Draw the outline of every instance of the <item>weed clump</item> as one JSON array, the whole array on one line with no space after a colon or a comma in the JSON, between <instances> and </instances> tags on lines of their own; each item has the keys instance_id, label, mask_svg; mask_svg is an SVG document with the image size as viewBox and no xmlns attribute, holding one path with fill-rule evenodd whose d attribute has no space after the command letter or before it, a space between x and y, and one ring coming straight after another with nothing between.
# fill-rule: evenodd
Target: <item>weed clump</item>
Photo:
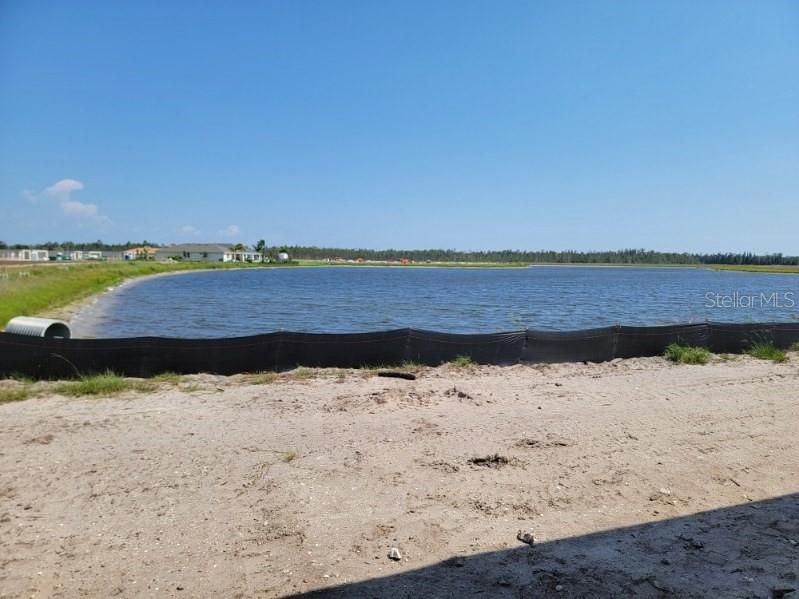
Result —
<instances>
[{"instance_id":1,"label":"weed clump","mask_svg":"<svg viewBox=\"0 0 799 599\"><path fill-rule=\"evenodd\" d=\"M455 359L450 362L450 366L451 365L457 368L461 368L465 369L474 367L476 364L469 355L458 355Z\"/></svg>"},{"instance_id":2,"label":"weed clump","mask_svg":"<svg viewBox=\"0 0 799 599\"><path fill-rule=\"evenodd\" d=\"M128 391L137 391L141 392L152 391L154 387L154 383L147 381L139 381L126 378L111 371L107 371L104 373L84 376L77 380L60 383L53 389L57 393L73 397L92 396L107 396L116 395Z\"/></svg>"},{"instance_id":3,"label":"weed clump","mask_svg":"<svg viewBox=\"0 0 799 599\"><path fill-rule=\"evenodd\" d=\"M713 355L706 349L701 347L687 346L680 345L675 343L668 346L663 354L665 358L675 363L682 364L706 364Z\"/></svg>"},{"instance_id":4,"label":"weed clump","mask_svg":"<svg viewBox=\"0 0 799 599\"><path fill-rule=\"evenodd\" d=\"M774 362L785 362L788 358L788 357L785 351L776 347L773 343L767 342L760 342L752 345L746 352L749 355L756 358L766 360L770 360Z\"/></svg>"}]
</instances>

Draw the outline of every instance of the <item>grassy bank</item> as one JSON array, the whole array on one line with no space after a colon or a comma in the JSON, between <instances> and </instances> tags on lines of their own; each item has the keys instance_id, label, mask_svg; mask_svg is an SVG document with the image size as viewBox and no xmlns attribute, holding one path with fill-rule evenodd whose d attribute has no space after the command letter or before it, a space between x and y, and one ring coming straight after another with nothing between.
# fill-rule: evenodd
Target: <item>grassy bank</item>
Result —
<instances>
[{"instance_id":1,"label":"grassy bank","mask_svg":"<svg viewBox=\"0 0 799 599\"><path fill-rule=\"evenodd\" d=\"M718 270L748 272L754 272L778 274L799 274L799 265L713 265L709 267Z\"/></svg>"},{"instance_id":2,"label":"grassy bank","mask_svg":"<svg viewBox=\"0 0 799 599\"><path fill-rule=\"evenodd\" d=\"M296 265L303 266L372 266L404 268L523 268L529 265L526 263L504 263L476 262L472 263L452 262L416 262L404 264L399 262L385 262L375 261L353 262L329 262L321 260L299 260Z\"/></svg>"},{"instance_id":3,"label":"grassy bank","mask_svg":"<svg viewBox=\"0 0 799 599\"><path fill-rule=\"evenodd\" d=\"M577 262L566 263L548 262L532 262L528 263L512 262L505 263L489 262L416 262L409 263L369 261L359 262L329 262L321 260L299 260L296 265L303 266L369 266L417 268L523 268L531 266L593 268L687 268L783 274L799 274L799 266L785 265L724 265L689 263L583 263Z\"/></svg>"},{"instance_id":4,"label":"grassy bank","mask_svg":"<svg viewBox=\"0 0 799 599\"><path fill-rule=\"evenodd\" d=\"M134 261L124 262L74 263L70 264L58 263L0 265L0 328L4 327L9 320L15 316L43 314L103 291L127 279L163 273L184 271L249 267L240 263L197 263L183 262L167 263Z\"/></svg>"}]
</instances>

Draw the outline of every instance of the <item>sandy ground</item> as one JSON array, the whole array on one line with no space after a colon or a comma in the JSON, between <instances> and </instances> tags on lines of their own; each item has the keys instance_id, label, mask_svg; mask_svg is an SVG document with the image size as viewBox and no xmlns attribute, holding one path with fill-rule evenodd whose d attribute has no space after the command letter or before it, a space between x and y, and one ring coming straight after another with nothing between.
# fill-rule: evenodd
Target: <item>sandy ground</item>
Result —
<instances>
[{"instance_id":1,"label":"sandy ground","mask_svg":"<svg viewBox=\"0 0 799 599\"><path fill-rule=\"evenodd\" d=\"M784 365L743 358L701 366L673 366L658 358L623 360L602 364L427 369L414 381L380 378L353 371L326 371L305 381L287 376L272 384L248 385L239 377L196 376L152 394L100 399L39 398L0 406L0 597L282 597L291 595L361 597L630 597L792 597L788 590L799 587L799 353ZM535 536L533 546L516 539L519 531ZM397 562L387 557L393 546L402 554Z\"/></svg>"}]
</instances>

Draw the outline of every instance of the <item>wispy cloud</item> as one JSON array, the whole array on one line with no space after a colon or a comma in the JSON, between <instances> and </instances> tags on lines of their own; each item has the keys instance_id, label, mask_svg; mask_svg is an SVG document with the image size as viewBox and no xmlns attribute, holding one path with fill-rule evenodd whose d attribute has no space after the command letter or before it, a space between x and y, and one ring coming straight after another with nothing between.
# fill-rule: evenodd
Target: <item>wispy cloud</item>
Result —
<instances>
[{"instance_id":1,"label":"wispy cloud","mask_svg":"<svg viewBox=\"0 0 799 599\"><path fill-rule=\"evenodd\" d=\"M240 234L240 227L234 224L231 224L217 232L221 235L230 238L234 238Z\"/></svg>"},{"instance_id":2,"label":"wispy cloud","mask_svg":"<svg viewBox=\"0 0 799 599\"><path fill-rule=\"evenodd\" d=\"M199 235L200 233L199 229L192 225L185 225L179 228L179 232L185 234L195 236Z\"/></svg>"},{"instance_id":3,"label":"wispy cloud","mask_svg":"<svg viewBox=\"0 0 799 599\"><path fill-rule=\"evenodd\" d=\"M72 193L85 189L82 182L72 179L63 179L44 189L41 193L36 194L27 189L22 192L23 197L30 202L36 204L42 199L52 202L66 216L89 220L99 224L111 224L110 219L100 213L97 204L81 202L72 198Z\"/></svg>"}]
</instances>

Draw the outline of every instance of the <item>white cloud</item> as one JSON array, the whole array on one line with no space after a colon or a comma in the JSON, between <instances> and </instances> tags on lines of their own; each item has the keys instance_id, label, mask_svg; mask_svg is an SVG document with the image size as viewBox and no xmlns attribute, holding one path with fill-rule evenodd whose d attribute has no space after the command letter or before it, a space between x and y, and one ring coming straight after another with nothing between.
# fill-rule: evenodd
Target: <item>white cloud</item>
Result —
<instances>
[{"instance_id":1,"label":"white cloud","mask_svg":"<svg viewBox=\"0 0 799 599\"><path fill-rule=\"evenodd\" d=\"M195 236L200 234L200 232L197 228L192 225L185 225L181 227L180 226L179 232L190 235L195 235Z\"/></svg>"},{"instance_id":2,"label":"white cloud","mask_svg":"<svg viewBox=\"0 0 799 599\"><path fill-rule=\"evenodd\" d=\"M23 191L23 197L36 204L39 198L44 198L55 203L64 215L71 217L86 219L102 224L107 224L111 222L109 218L100 214L97 204L87 203L72 199L71 193L84 189L84 185L79 181L72 179L63 179L44 189L40 194L35 194L27 190Z\"/></svg>"},{"instance_id":3,"label":"white cloud","mask_svg":"<svg viewBox=\"0 0 799 599\"><path fill-rule=\"evenodd\" d=\"M236 224L231 224L219 231L219 234L228 237L232 238L238 236L240 233L240 229Z\"/></svg>"},{"instance_id":4,"label":"white cloud","mask_svg":"<svg viewBox=\"0 0 799 599\"><path fill-rule=\"evenodd\" d=\"M89 218L96 218L98 217L96 204L83 203L78 201L67 200L61 203L61 207L64 214L72 216L77 216Z\"/></svg>"},{"instance_id":5,"label":"white cloud","mask_svg":"<svg viewBox=\"0 0 799 599\"><path fill-rule=\"evenodd\" d=\"M71 192L81 190L85 187L81 182L71 179L63 179L48 187L42 193L60 200L64 198L68 200Z\"/></svg>"}]
</instances>

